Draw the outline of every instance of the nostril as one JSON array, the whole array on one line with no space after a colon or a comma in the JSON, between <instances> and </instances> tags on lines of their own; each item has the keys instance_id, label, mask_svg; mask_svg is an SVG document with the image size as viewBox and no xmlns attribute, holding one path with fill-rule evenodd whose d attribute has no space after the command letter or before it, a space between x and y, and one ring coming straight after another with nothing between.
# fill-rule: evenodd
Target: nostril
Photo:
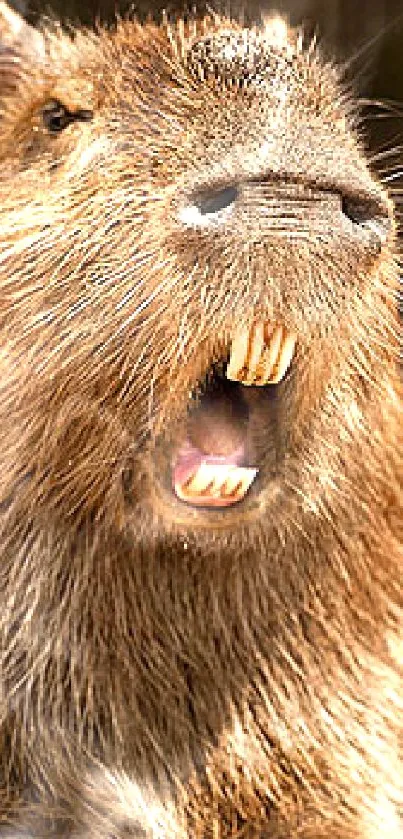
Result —
<instances>
[{"instance_id":1,"label":"nostril","mask_svg":"<svg viewBox=\"0 0 403 839\"><path fill-rule=\"evenodd\" d=\"M386 237L390 231L392 222L387 205L377 198L372 196L370 197L343 195L341 198L341 209L344 216L350 220L353 224L362 226L368 228L382 237Z\"/></svg>"},{"instance_id":2,"label":"nostril","mask_svg":"<svg viewBox=\"0 0 403 839\"><path fill-rule=\"evenodd\" d=\"M227 213L222 213L234 204L238 198L240 191L238 184L230 184L226 186L198 189L191 197L189 203L181 209L180 214L182 222L189 226L203 227L207 227L211 225L220 225L226 222Z\"/></svg>"},{"instance_id":3,"label":"nostril","mask_svg":"<svg viewBox=\"0 0 403 839\"><path fill-rule=\"evenodd\" d=\"M195 203L201 215L205 215L217 213L221 210L226 208L235 202L239 194L239 189L235 184L221 189L208 191L207 191L197 197Z\"/></svg>"}]
</instances>

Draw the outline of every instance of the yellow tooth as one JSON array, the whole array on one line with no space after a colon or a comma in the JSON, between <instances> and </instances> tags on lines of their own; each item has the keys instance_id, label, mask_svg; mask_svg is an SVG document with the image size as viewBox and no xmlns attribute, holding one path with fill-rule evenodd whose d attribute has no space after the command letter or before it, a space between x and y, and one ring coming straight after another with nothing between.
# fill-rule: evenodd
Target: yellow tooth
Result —
<instances>
[{"instance_id":1,"label":"yellow tooth","mask_svg":"<svg viewBox=\"0 0 403 839\"><path fill-rule=\"evenodd\" d=\"M245 328L238 333L232 343L230 358L226 373L227 379L238 381L243 381L243 376L242 372L244 368L248 366L247 362L248 352L249 336L250 330Z\"/></svg>"},{"instance_id":2,"label":"yellow tooth","mask_svg":"<svg viewBox=\"0 0 403 839\"><path fill-rule=\"evenodd\" d=\"M280 326L276 326L272 335L268 338L269 342L266 347L266 350L258 370L259 378L259 384L264 385L271 381L272 381L271 376L279 354L283 332L283 328Z\"/></svg>"},{"instance_id":3,"label":"yellow tooth","mask_svg":"<svg viewBox=\"0 0 403 839\"><path fill-rule=\"evenodd\" d=\"M228 379L241 382L246 385L264 385L281 381L291 363L296 343L296 336L280 325L276 325L269 322L257 321L248 329L243 329L235 335L232 343L231 352L226 374Z\"/></svg>"},{"instance_id":4,"label":"yellow tooth","mask_svg":"<svg viewBox=\"0 0 403 839\"><path fill-rule=\"evenodd\" d=\"M250 467L240 467L232 465L210 464L202 463L188 481L183 484L177 484L174 489L179 498L197 505L206 503L212 499L219 502L221 498L223 503L234 503L244 497L257 474L258 470Z\"/></svg>"},{"instance_id":5,"label":"yellow tooth","mask_svg":"<svg viewBox=\"0 0 403 839\"><path fill-rule=\"evenodd\" d=\"M251 336L249 359L247 366L247 371L245 379L245 383L249 384L253 384L257 377L256 373L258 364L262 354L265 344L264 336L265 326L263 322L260 321L253 325L250 332Z\"/></svg>"},{"instance_id":6,"label":"yellow tooth","mask_svg":"<svg viewBox=\"0 0 403 839\"><path fill-rule=\"evenodd\" d=\"M183 489L187 495L199 495L205 493L207 488L215 482L215 467L202 463L191 477L191 478L187 480L183 487Z\"/></svg>"},{"instance_id":7,"label":"yellow tooth","mask_svg":"<svg viewBox=\"0 0 403 839\"><path fill-rule=\"evenodd\" d=\"M253 474L244 474L239 483L235 489L236 490L235 494L237 498L243 498L246 494L256 476L258 470L250 470L249 468L248 473L255 473Z\"/></svg>"},{"instance_id":8,"label":"yellow tooth","mask_svg":"<svg viewBox=\"0 0 403 839\"><path fill-rule=\"evenodd\" d=\"M276 383L280 382L283 378L291 362L294 352L296 341L296 336L292 333L286 333L285 338L278 357L275 370L270 380L271 382Z\"/></svg>"},{"instance_id":9,"label":"yellow tooth","mask_svg":"<svg viewBox=\"0 0 403 839\"><path fill-rule=\"evenodd\" d=\"M242 478L239 473L239 468L235 467L232 472L228 474L226 480L222 485L221 490L223 496L230 496L234 493L238 486L242 485Z\"/></svg>"},{"instance_id":10,"label":"yellow tooth","mask_svg":"<svg viewBox=\"0 0 403 839\"><path fill-rule=\"evenodd\" d=\"M203 494L210 496L214 498L219 498L222 494L222 488L225 484L225 475L218 474L215 478L210 487L208 487L208 491Z\"/></svg>"}]
</instances>

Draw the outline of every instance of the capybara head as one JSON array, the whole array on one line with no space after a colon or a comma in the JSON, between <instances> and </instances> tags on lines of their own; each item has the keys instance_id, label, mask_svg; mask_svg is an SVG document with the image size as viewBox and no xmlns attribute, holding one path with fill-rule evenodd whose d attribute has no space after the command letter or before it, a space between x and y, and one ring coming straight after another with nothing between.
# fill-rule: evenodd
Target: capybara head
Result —
<instances>
[{"instance_id":1,"label":"capybara head","mask_svg":"<svg viewBox=\"0 0 403 839\"><path fill-rule=\"evenodd\" d=\"M398 839L402 834L402 444L399 415L396 229L392 202L368 165L360 138L360 116L340 73L305 36L274 16L253 29L220 17L153 24L121 20L112 31L64 31L54 23L34 31L2 2L0 8L1 619L2 643L2 818L35 836L118 837L266 837L270 839Z\"/></svg>"}]
</instances>

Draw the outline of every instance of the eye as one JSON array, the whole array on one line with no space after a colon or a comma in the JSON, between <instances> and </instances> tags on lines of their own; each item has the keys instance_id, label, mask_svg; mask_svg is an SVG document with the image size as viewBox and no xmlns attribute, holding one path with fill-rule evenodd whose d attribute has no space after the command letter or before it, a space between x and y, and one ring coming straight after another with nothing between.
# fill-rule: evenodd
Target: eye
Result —
<instances>
[{"instance_id":1,"label":"eye","mask_svg":"<svg viewBox=\"0 0 403 839\"><path fill-rule=\"evenodd\" d=\"M58 100L50 100L42 109L42 119L44 127L52 134L56 134L60 133L71 123L75 121L87 121L91 120L93 116L93 112L89 110L78 110L74 112L70 111Z\"/></svg>"},{"instance_id":2,"label":"eye","mask_svg":"<svg viewBox=\"0 0 403 839\"><path fill-rule=\"evenodd\" d=\"M51 133L59 133L71 123L71 116L67 109L58 101L50 101L42 108L42 118L45 128Z\"/></svg>"}]
</instances>

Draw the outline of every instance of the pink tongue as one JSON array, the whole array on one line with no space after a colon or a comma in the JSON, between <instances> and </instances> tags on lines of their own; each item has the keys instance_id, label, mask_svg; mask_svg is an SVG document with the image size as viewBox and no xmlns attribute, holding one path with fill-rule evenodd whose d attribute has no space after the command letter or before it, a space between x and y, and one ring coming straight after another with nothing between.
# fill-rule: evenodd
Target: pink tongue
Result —
<instances>
[{"instance_id":1,"label":"pink tongue","mask_svg":"<svg viewBox=\"0 0 403 839\"><path fill-rule=\"evenodd\" d=\"M197 506L223 507L232 505L243 499L257 474L258 470L254 468L240 466L244 455L244 446L242 445L228 455L208 455L187 441L178 454L173 467L173 485L176 495L182 500L192 505Z\"/></svg>"}]
</instances>

